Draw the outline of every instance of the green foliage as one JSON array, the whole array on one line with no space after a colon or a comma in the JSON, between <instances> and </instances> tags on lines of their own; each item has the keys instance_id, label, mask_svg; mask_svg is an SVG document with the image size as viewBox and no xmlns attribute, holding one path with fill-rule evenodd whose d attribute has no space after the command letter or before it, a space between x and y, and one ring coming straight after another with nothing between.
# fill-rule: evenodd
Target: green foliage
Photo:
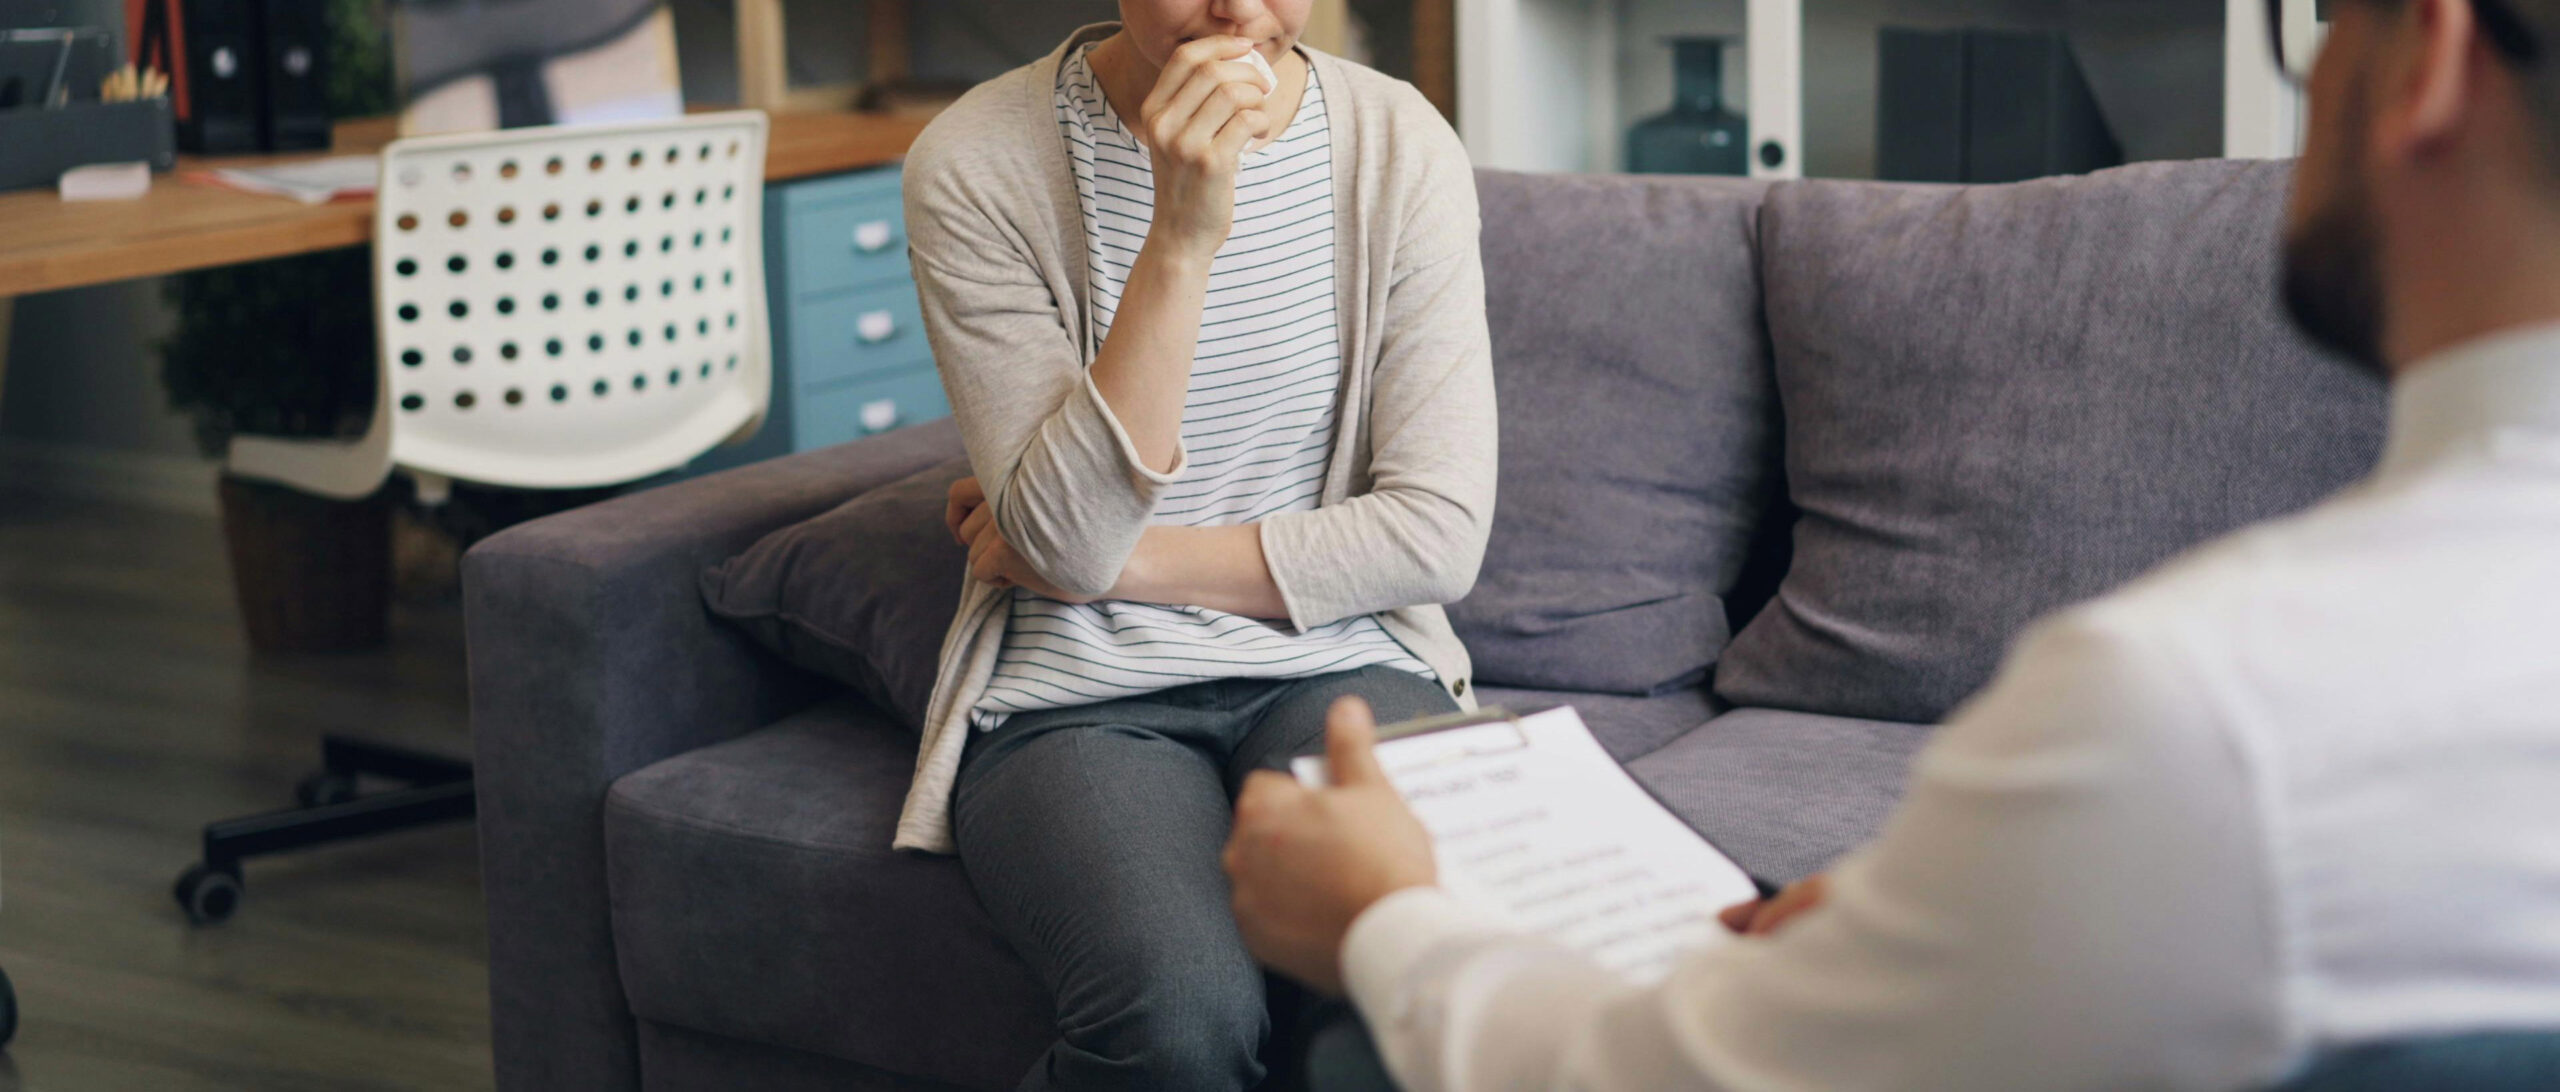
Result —
<instances>
[{"instance_id":1,"label":"green foliage","mask_svg":"<svg viewBox=\"0 0 2560 1092\"><path fill-rule=\"evenodd\" d=\"M392 57L381 0L329 0L328 12L332 33L325 91L331 115L338 118L362 117L389 114L394 108Z\"/></svg>"},{"instance_id":2,"label":"green foliage","mask_svg":"<svg viewBox=\"0 0 2560 1092\"><path fill-rule=\"evenodd\" d=\"M164 296L178 314L173 334L161 344L163 382L173 407L192 417L199 446L210 456L220 457L235 433L298 437L341 436L361 432L374 405L377 382L369 249L361 247L178 275L164 281ZM379 0L328 0L333 32L325 90L333 118L387 114L392 108L391 57Z\"/></svg>"},{"instance_id":3,"label":"green foliage","mask_svg":"<svg viewBox=\"0 0 2560 1092\"><path fill-rule=\"evenodd\" d=\"M174 334L162 344L162 378L173 405L192 416L198 443L208 456L220 457L234 433L303 437L341 436L362 431L376 395L375 338L369 287L371 257L364 247L209 270L167 279L163 293L178 315Z\"/></svg>"}]
</instances>

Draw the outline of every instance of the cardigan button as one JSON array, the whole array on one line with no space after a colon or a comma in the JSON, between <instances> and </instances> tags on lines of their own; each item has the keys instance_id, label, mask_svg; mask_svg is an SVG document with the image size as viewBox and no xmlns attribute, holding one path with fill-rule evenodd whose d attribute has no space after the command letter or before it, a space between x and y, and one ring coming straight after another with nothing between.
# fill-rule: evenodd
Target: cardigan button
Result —
<instances>
[{"instance_id":1,"label":"cardigan button","mask_svg":"<svg viewBox=\"0 0 2560 1092\"><path fill-rule=\"evenodd\" d=\"M1455 682L1452 691L1454 696L1463 697L1467 694L1469 687L1468 680L1461 678Z\"/></svg>"}]
</instances>

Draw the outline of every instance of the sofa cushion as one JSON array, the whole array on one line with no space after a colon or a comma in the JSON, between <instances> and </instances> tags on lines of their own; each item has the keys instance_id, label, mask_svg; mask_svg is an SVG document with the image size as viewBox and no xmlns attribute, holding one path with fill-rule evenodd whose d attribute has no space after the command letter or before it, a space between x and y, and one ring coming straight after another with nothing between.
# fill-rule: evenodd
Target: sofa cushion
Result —
<instances>
[{"instance_id":1,"label":"sofa cushion","mask_svg":"<svg viewBox=\"0 0 2560 1092\"><path fill-rule=\"evenodd\" d=\"M943 515L950 485L970 472L965 459L954 459L861 495L811 519L774 531L738 555L704 571L700 585L710 611L737 624L784 660L851 685L910 729L920 729L936 679L939 649L957 609L967 555L946 530Z\"/></svg>"},{"instance_id":2,"label":"sofa cushion","mask_svg":"<svg viewBox=\"0 0 2560 1092\"><path fill-rule=\"evenodd\" d=\"M888 849L916 753L912 737L848 694L746 735L653 764L617 780L607 796L605 834L616 955L633 1013L647 1020L844 1059L879 1069L972 1087L1009 1088L1053 1038L1047 994L989 923L956 860ZM1692 688L1652 698L1487 689L1482 700L1523 710L1572 703L1622 762L1707 721L1706 693Z\"/></svg>"},{"instance_id":3,"label":"sofa cushion","mask_svg":"<svg viewBox=\"0 0 2560 1092\"><path fill-rule=\"evenodd\" d=\"M1543 176L1478 172L1488 313L1500 412L1501 461L1494 523L1476 588L1449 612L1484 684L1639 694L1693 682L1717 659L1729 637L1722 597L1742 564L1774 471L1773 400L1752 239L1763 184L1735 180Z\"/></svg>"},{"instance_id":4,"label":"sofa cushion","mask_svg":"<svg viewBox=\"0 0 2560 1092\"><path fill-rule=\"evenodd\" d=\"M1931 734L1924 726L1760 709L1733 710L1629 765L1629 771L1672 811L1703 834L1754 877L1781 884L1827 868L1838 857L1874 837L1899 799L1910 760Z\"/></svg>"},{"instance_id":5,"label":"sofa cushion","mask_svg":"<svg viewBox=\"0 0 2560 1092\"><path fill-rule=\"evenodd\" d=\"M916 758L913 737L849 696L822 703L759 731L647 766L616 781L606 800L605 833L614 943L631 1011L645 1019L842 1058L889 1071L985 1089L1010 1089L1054 1037L1046 991L993 930L955 859L891 851L894 824Z\"/></svg>"},{"instance_id":6,"label":"sofa cushion","mask_svg":"<svg viewBox=\"0 0 2560 1092\"><path fill-rule=\"evenodd\" d=\"M1933 721L1988 679L2012 637L2033 617L2109 589L2192 544L2316 501L2369 469L2379 450L2385 391L2371 376L2319 355L2279 316L2276 246L2290 171L2286 164L2213 161L2139 165L2084 177L1975 188L1810 182L1773 189L1762 213L1764 280L1782 412L1788 492L1798 509L1793 559L1775 600L1738 635L1718 670L1717 693L1734 704L1913 722Z\"/></svg>"},{"instance_id":7,"label":"sofa cushion","mask_svg":"<svg viewBox=\"0 0 2560 1092\"><path fill-rule=\"evenodd\" d=\"M835 1057L743 1040L643 1019L637 1022L640 1067L646 1092L727 1092L732 1089L759 1092L957 1092L964 1087L893 1073Z\"/></svg>"},{"instance_id":8,"label":"sofa cushion","mask_svg":"<svg viewBox=\"0 0 2560 1092\"><path fill-rule=\"evenodd\" d=\"M1623 764L1654 750L1707 722L1715 713L1712 700L1703 687L1691 686L1648 697L1581 692L1485 687L1476 692L1480 704L1527 714L1564 704L1573 706L1606 752Z\"/></svg>"}]
</instances>

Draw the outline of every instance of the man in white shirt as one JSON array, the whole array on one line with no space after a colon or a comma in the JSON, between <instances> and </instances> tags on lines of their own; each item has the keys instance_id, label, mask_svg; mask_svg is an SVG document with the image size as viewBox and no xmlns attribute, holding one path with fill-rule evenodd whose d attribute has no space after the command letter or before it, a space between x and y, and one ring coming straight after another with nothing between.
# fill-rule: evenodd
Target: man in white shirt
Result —
<instances>
[{"instance_id":1,"label":"man in white shirt","mask_svg":"<svg viewBox=\"0 0 2560 1092\"><path fill-rule=\"evenodd\" d=\"M1396 1080L1410 1089L2257 1089L2351 1046L2483 1031L2560 1028L2560 0L2334 0L2330 37L2310 78L2312 122L2287 228L2287 303L2308 334L2395 379L2388 450L2371 478L2321 506L2203 548L2107 597L2040 623L1915 763L1907 799L1881 835L1820 883L1727 916L1752 936L1695 953L1661 986L1627 986L1574 952L1505 929L1434 889L1429 839L1376 771L1365 710L1338 709L1330 747L1338 789L1308 790L1277 774L1259 775L1242 797L1228 858L1239 922L1260 958L1297 978L1350 995Z\"/></svg>"}]
</instances>

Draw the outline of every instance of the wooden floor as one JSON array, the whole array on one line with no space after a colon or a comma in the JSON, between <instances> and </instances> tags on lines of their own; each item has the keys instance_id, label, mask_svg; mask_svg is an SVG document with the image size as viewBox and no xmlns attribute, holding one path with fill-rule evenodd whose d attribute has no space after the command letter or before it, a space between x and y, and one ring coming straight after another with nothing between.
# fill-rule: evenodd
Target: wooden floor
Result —
<instances>
[{"instance_id":1,"label":"wooden floor","mask_svg":"<svg viewBox=\"0 0 2560 1092\"><path fill-rule=\"evenodd\" d=\"M252 658L241 639L214 520L0 494L0 965L17 985L25 1022L0 1064L0 1092L487 1088L489 1084L484 922L472 835L465 824L247 865L247 901L228 925L191 929L169 893L206 820L286 805L324 730L354 730L462 755L468 743L459 607L401 608L388 651L339 657Z\"/></svg>"}]
</instances>

